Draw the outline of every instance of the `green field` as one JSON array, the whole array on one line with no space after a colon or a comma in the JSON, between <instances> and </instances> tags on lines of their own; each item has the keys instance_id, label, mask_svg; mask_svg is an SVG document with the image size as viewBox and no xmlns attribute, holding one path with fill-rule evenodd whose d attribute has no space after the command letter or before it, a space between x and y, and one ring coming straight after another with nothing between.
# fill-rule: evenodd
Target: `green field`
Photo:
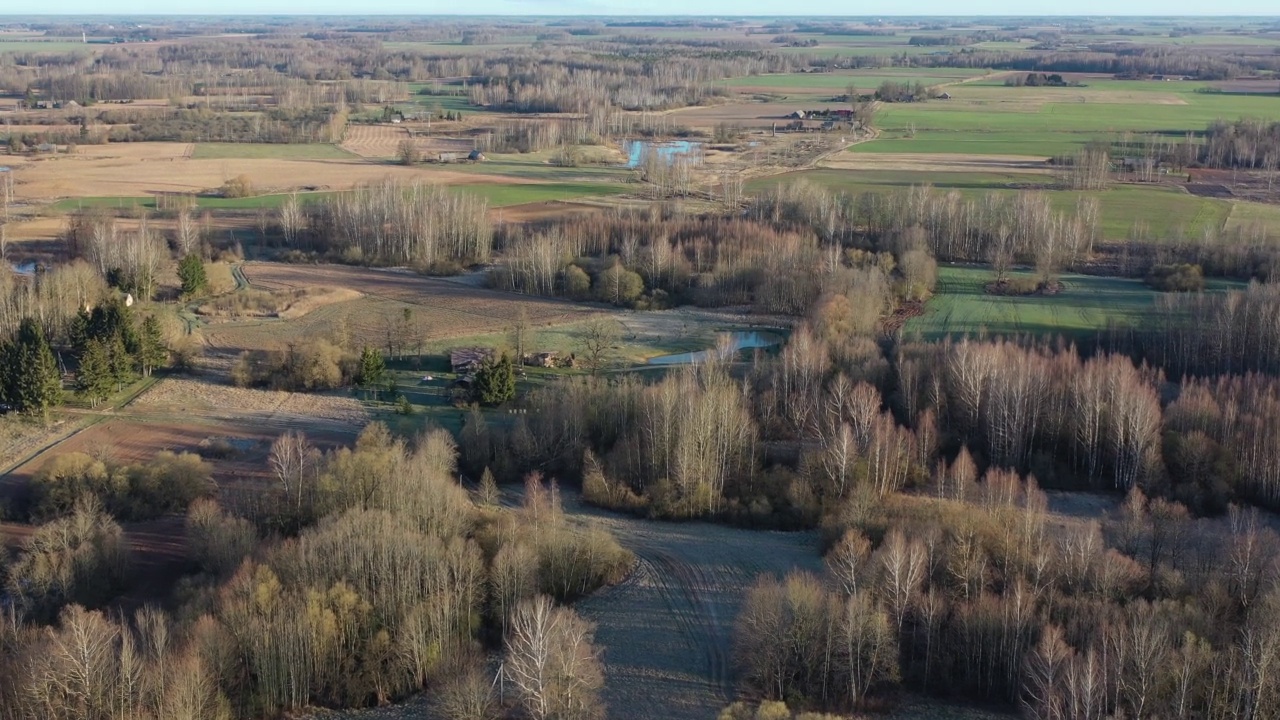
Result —
<instances>
[{"instance_id":1,"label":"green field","mask_svg":"<svg viewBox=\"0 0 1280 720\"><path fill-rule=\"evenodd\" d=\"M903 332L934 340L950 335L956 337L982 333L1010 336L1019 334L1060 335L1077 340L1106 329L1112 325L1139 325L1150 310L1158 294L1136 279L1073 275L1062 275L1063 290L1057 294L1013 297L989 295L984 288L994 277L990 268L968 266L944 266L939 268L935 296L927 302L924 315L909 319ZM1239 284L1215 280L1209 284L1212 289L1222 289Z\"/></svg>"},{"instance_id":2,"label":"green field","mask_svg":"<svg viewBox=\"0 0 1280 720\"><path fill-rule=\"evenodd\" d=\"M991 191L1012 193L1020 189L1036 189L1047 193L1053 206L1060 211L1072 210L1081 196L1096 197L1099 202L1103 240L1118 242L1128 239L1136 223L1144 226L1155 239L1164 238L1183 228L1192 237L1206 228L1221 229L1254 222L1280 223L1280 207L1240 201L1231 201L1192 195L1176 187L1160 185L1118 184L1101 191L1053 190L1056 180L1052 175L1005 173L896 171L861 171L837 169L819 169L782 174L748 184L748 190L759 190L769 186L803 179L834 191L854 193L887 192L928 184L942 191L954 190L971 199Z\"/></svg>"},{"instance_id":3,"label":"green field","mask_svg":"<svg viewBox=\"0 0 1280 720\"><path fill-rule=\"evenodd\" d=\"M730 88L753 87L762 87L784 89L826 89L843 92L851 83L861 90L869 92L885 82L919 82L931 86L958 82L985 74L985 70L950 69L900 70L883 68L870 71L848 71L821 73L795 73L748 76L726 80L724 84Z\"/></svg>"},{"instance_id":4,"label":"green field","mask_svg":"<svg viewBox=\"0 0 1280 720\"><path fill-rule=\"evenodd\" d=\"M333 144L324 143L292 144L244 143L199 143L194 146L193 159L270 159L293 160L330 160L351 159L357 157Z\"/></svg>"},{"instance_id":5,"label":"green field","mask_svg":"<svg viewBox=\"0 0 1280 720\"><path fill-rule=\"evenodd\" d=\"M624 193L628 188L620 184L585 182L560 182L556 183L506 185L494 183L451 186L454 190L482 197L488 200L490 207L504 207L529 203L613 195ZM155 197L88 197L65 199L52 204L49 209L55 212L70 212L84 208L112 208L123 209L136 208L154 210L157 206ZM252 210L261 208L274 209L280 207L291 194L279 193L240 198L196 197L196 206L201 209ZM334 195L335 191L298 193L301 202L312 202Z\"/></svg>"},{"instance_id":6,"label":"green field","mask_svg":"<svg viewBox=\"0 0 1280 720\"><path fill-rule=\"evenodd\" d=\"M1124 133L1155 133L1179 139L1189 132L1202 133L1213 120L1246 117L1269 118L1280 114L1280 95L1211 94L1194 91L1209 83L1164 83L1135 81L1093 80L1084 88L1016 88L984 81L947 88L953 99L882 105L875 122L883 138L853 147L854 152L1007 154L1045 156L1069 153L1092 140L1112 140Z\"/></svg>"},{"instance_id":7,"label":"green field","mask_svg":"<svg viewBox=\"0 0 1280 720\"><path fill-rule=\"evenodd\" d=\"M584 182L575 183L567 182L557 183L504 185L495 183L458 186L453 186L460 191L483 197L488 200L491 207L504 207L531 203L622 194L628 189L624 186L615 184Z\"/></svg>"}]
</instances>

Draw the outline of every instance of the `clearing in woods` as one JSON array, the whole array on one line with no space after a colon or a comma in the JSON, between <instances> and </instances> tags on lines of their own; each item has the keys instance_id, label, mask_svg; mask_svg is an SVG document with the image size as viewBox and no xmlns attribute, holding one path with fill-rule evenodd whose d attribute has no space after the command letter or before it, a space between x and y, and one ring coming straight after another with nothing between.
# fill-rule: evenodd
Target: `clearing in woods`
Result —
<instances>
[{"instance_id":1,"label":"clearing in woods","mask_svg":"<svg viewBox=\"0 0 1280 720\"><path fill-rule=\"evenodd\" d=\"M994 279L990 268L967 266L939 266L935 295L926 303L923 315L909 319L904 328L906 335L918 334L928 341L948 337L974 336L983 331L993 335L1061 335L1070 339L1079 339L1107 329L1110 325L1137 326L1148 316L1159 293L1135 279L1068 274L1061 276L1062 290L1052 295L1004 296L988 294L985 288ZM1242 286L1229 281L1209 281L1209 289L1218 290ZM1014 272L1013 277L1031 277L1030 272Z\"/></svg>"}]
</instances>

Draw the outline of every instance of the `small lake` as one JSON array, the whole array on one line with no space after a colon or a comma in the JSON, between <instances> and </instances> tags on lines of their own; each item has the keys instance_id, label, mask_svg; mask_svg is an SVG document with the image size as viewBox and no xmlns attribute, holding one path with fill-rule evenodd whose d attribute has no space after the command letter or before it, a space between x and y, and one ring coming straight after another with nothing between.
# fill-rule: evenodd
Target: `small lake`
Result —
<instances>
[{"instance_id":1,"label":"small lake","mask_svg":"<svg viewBox=\"0 0 1280 720\"><path fill-rule=\"evenodd\" d=\"M719 358L723 359L730 358L742 350L774 347L782 343L783 338L775 333L751 331L727 333L721 334L724 339L716 348L661 356L648 359L648 364L664 366L699 363Z\"/></svg>"},{"instance_id":2,"label":"small lake","mask_svg":"<svg viewBox=\"0 0 1280 720\"><path fill-rule=\"evenodd\" d=\"M631 168L639 167L643 163L646 153L652 152L657 153L658 157L669 163L682 156L687 156L694 162L700 161L703 142L681 140L667 141L636 140L626 140L624 144L624 150L628 156L626 167Z\"/></svg>"}]
</instances>

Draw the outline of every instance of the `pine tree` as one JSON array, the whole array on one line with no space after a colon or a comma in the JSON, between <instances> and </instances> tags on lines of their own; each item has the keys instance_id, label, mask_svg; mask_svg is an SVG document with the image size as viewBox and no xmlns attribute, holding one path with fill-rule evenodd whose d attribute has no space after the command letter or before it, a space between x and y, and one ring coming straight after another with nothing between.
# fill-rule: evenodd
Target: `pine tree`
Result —
<instances>
[{"instance_id":1,"label":"pine tree","mask_svg":"<svg viewBox=\"0 0 1280 720\"><path fill-rule=\"evenodd\" d=\"M51 348L39 324L33 318L27 318L22 321L16 340L11 346L6 362L9 367L7 399L17 410L27 413L42 413L62 401L61 376Z\"/></svg>"},{"instance_id":2,"label":"pine tree","mask_svg":"<svg viewBox=\"0 0 1280 720\"><path fill-rule=\"evenodd\" d=\"M516 391L514 364L510 356L504 352L499 359L489 358L484 361L475 376L475 396L480 403L486 405L498 405L514 399Z\"/></svg>"},{"instance_id":3,"label":"pine tree","mask_svg":"<svg viewBox=\"0 0 1280 720\"><path fill-rule=\"evenodd\" d=\"M375 348L365 346L362 351L360 361L359 384L366 387L375 387L381 384L384 378L386 371L385 363L381 352Z\"/></svg>"},{"instance_id":4,"label":"pine tree","mask_svg":"<svg viewBox=\"0 0 1280 720\"><path fill-rule=\"evenodd\" d=\"M115 383L115 379L107 347L100 341L90 340L80 361L80 365L76 380L76 390L94 407L109 396Z\"/></svg>"},{"instance_id":5,"label":"pine tree","mask_svg":"<svg viewBox=\"0 0 1280 720\"><path fill-rule=\"evenodd\" d=\"M111 377L117 386L117 390L122 390L124 385L131 381L133 375L134 357L126 350L123 340L117 336L105 342Z\"/></svg>"},{"instance_id":6,"label":"pine tree","mask_svg":"<svg viewBox=\"0 0 1280 720\"><path fill-rule=\"evenodd\" d=\"M186 296L191 297L204 290L207 285L207 277L203 261L199 255L192 253L185 256L179 263L178 270L182 293Z\"/></svg>"},{"instance_id":7,"label":"pine tree","mask_svg":"<svg viewBox=\"0 0 1280 720\"><path fill-rule=\"evenodd\" d=\"M161 367L168 361L169 352L163 339L158 318L154 315L150 315L143 321L139 341L140 346L138 358L144 377L149 377L154 368Z\"/></svg>"}]
</instances>

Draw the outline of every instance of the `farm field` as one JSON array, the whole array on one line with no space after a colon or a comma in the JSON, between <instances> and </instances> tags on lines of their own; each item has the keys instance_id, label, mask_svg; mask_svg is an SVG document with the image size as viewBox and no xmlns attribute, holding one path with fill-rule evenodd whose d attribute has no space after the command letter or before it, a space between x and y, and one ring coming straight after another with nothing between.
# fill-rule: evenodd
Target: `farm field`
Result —
<instances>
[{"instance_id":1,"label":"farm field","mask_svg":"<svg viewBox=\"0 0 1280 720\"><path fill-rule=\"evenodd\" d=\"M1067 153L1095 139L1113 139L1123 132L1154 132L1176 137L1192 132L1201 133L1213 120L1274 116L1280 107L1280 97L1275 96L1198 93L1205 84L1086 79L1086 87L1041 88L997 86L980 82L947 87L952 99L905 104L884 104L875 118L883 138L856 146L854 152L934 153L939 152L1020 154L1041 156Z\"/></svg>"},{"instance_id":2,"label":"farm field","mask_svg":"<svg viewBox=\"0 0 1280 720\"><path fill-rule=\"evenodd\" d=\"M1061 278L1063 290L1054 295L1000 296L987 293L985 287L992 279L992 271L986 267L940 266L938 272L938 281L934 296L926 303L924 313L907 321L904 332L935 340L948 336L973 336L984 332L991 335L1061 335L1075 340L1114 326L1137 325L1143 321L1159 293L1148 288L1142 281L1134 279L1065 274ZM1240 285L1219 281L1208 283L1211 290ZM1012 273L1016 276L1030 273Z\"/></svg>"},{"instance_id":3,"label":"farm field","mask_svg":"<svg viewBox=\"0 0 1280 720\"><path fill-rule=\"evenodd\" d=\"M335 145L324 143L300 144L232 143L196 143L191 157L198 160L215 159L264 159L313 160L337 160L350 159L352 154Z\"/></svg>"},{"instance_id":4,"label":"farm field","mask_svg":"<svg viewBox=\"0 0 1280 720\"><path fill-rule=\"evenodd\" d=\"M860 91L871 92L884 82L921 83L927 86L935 86L961 82L985 75L987 71L946 68L942 69L914 70L879 69L872 71L843 71L820 73L795 73L760 75L724 80L726 86L740 91L765 89L786 90L798 92L815 91L833 91L837 94L843 94L850 85L856 86Z\"/></svg>"},{"instance_id":5,"label":"farm field","mask_svg":"<svg viewBox=\"0 0 1280 720\"><path fill-rule=\"evenodd\" d=\"M1099 202L1102 236L1105 241L1118 242L1126 240L1137 223L1156 239L1168 238L1181 228L1195 234L1206 228L1220 229L1280 219L1280 207L1192 195L1180 187L1169 185L1117 184L1103 191L1055 190L1056 181L1051 174L1021 170L1001 172L951 171L957 167L965 167L966 156L934 156L938 170L845 170L843 161L837 161L838 168L822 168L785 174L753 182L747 187L758 188L803 179L832 190L855 193L882 192L928 184L940 191L956 191L967 197L977 197L988 192L1012 192L1031 189L1047 193L1054 207L1061 211L1072 209L1082 196L1096 197ZM908 167L925 168L929 163L911 163ZM999 168L999 162L991 162L988 167Z\"/></svg>"}]
</instances>

